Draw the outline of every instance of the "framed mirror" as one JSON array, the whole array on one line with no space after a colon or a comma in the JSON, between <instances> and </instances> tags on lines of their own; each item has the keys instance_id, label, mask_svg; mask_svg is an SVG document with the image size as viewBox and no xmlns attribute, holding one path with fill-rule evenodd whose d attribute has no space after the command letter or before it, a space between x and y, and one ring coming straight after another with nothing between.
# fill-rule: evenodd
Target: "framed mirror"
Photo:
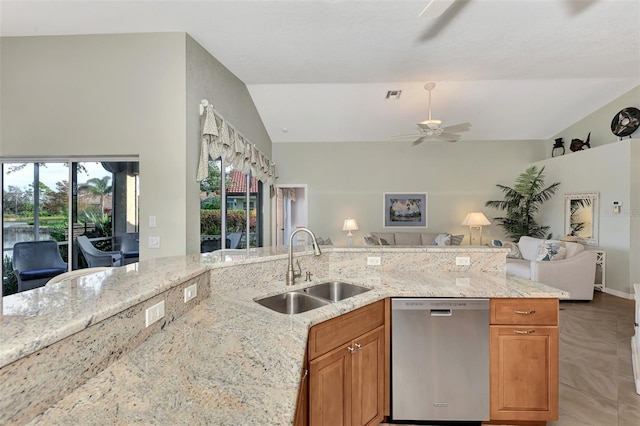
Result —
<instances>
[{"instance_id":1,"label":"framed mirror","mask_svg":"<svg viewBox=\"0 0 640 426\"><path fill-rule=\"evenodd\" d=\"M591 246L599 246L598 238L599 208L598 201L599 197L599 193L595 192L588 193L572 193L564 195L565 204L564 219L564 235L576 237L580 243Z\"/></svg>"}]
</instances>

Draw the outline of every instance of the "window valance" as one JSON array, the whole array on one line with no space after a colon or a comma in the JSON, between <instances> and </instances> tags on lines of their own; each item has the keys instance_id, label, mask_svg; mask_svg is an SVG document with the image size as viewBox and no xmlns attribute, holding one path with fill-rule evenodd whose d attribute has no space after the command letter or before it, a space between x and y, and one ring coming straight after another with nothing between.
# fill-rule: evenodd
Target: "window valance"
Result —
<instances>
[{"instance_id":1,"label":"window valance","mask_svg":"<svg viewBox=\"0 0 640 426\"><path fill-rule=\"evenodd\" d=\"M246 174L251 172L252 176L269 185L273 185L277 177L277 172L275 164L261 152L232 125L209 104L203 110L202 121L201 152L197 175L197 181L202 181L208 177L208 158L215 159L222 157L225 163Z\"/></svg>"}]
</instances>

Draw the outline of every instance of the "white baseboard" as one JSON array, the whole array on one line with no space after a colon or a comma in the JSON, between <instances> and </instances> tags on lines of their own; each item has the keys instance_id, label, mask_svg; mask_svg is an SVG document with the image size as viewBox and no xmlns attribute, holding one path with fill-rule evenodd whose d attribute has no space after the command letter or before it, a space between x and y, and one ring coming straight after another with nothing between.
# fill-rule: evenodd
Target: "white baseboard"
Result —
<instances>
[{"instance_id":1,"label":"white baseboard","mask_svg":"<svg viewBox=\"0 0 640 426\"><path fill-rule=\"evenodd\" d=\"M639 343L637 339L639 337L638 332L639 328L636 326L636 335L631 339L632 359L632 363L636 393L640 396L640 370Z\"/></svg>"},{"instance_id":2,"label":"white baseboard","mask_svg":"<svg viewBox=\"0 0 640 426\"><path fill-rule=\"evenodd\" d=\"M624 292L606 287L605 287L603 291L608 294L627 299L634 300L634 295L629 293Z\"/></svg>"}]
</instances>

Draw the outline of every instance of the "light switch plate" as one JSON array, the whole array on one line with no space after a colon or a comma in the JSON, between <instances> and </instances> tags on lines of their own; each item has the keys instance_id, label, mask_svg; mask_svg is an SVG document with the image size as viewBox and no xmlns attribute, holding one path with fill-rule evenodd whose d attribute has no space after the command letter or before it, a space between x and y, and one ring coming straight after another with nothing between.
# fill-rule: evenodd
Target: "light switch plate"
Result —
<instances>
[{"instance_id":1,"label":"light switch plate","mask_svg":"<svg viewBox=\"0 0 640 426\"><path fill-rule=\"evenodd\" d=\"M457 256L456 259L456 265L459 266L469 266L470 264L470 257L462 256Z\"/></svg>"},{"instance_id":2,"label":"light switch plate","mask_svg":"<svg viewBox=\"0 0 640 426\"><path fill-rule=\"evenodd\" d=\"M381 265L381 257L377 256L368 256L367 259L367 265L370 266L374 266Z\"/></svg>"},{"instance_id":3,"label":"light switch plate","mask_svg":"<svg viewBox=\"0 0 640 426\"><path fill-rule=\"evenodd\" d=\"M165 311L165 304L164 300L146 309L145 314L145 323L146 323L145 327L148 327L159 320L164 317Z\"/></svg>"},{"instance_id":4,"label":"light switch plate","mask_svg":"<svg viewBox=\"0 0 640 426\"><path fill-rule=\"evenodd\" d=\"M156 217L155 215L151 215L150 217L149 215L149 227L151 228L155 228L157 225Z\"/></svg>"},{"instance_id":5,"label":"light switch plate","mask_svg":"<svg viewBox=\"0 0 640 426\"><path fill-rule=\"evenodd\" d=\"M197 297L197 283L194 284L184 289L184 303L186 303L191 300Z\"/></svg>"},{"instance_id":6,"label":"light switch plate","mask_svg":"<svg viewBox=\"0 0 640 426\"><path fill-rule=\"evenodd\" d=\"M160 237L154 236L150 236L148 240L148 247L154 249L159 249L160 247Z\"/></svg>"}]
</instances>

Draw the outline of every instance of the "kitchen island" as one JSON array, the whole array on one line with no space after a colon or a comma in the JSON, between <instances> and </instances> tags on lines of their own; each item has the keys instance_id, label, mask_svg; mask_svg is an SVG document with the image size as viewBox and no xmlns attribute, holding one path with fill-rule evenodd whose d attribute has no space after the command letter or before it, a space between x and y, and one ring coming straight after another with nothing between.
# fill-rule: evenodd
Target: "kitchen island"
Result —
<instances>
[{"instance_id":1,"label":"kitchen island","mask_svg":"<svg viewBox=\"0 0 640 426\"><path fill-rule=\"evenodd\" d=\"M142 261L135 271L117 271L102 281L92 301L91 325L85 317L72 333L57 342L32 343L32 351L24 344L17 350L3 343L1 355L10 360L0 371L3 394L16 399L29 397L12 390L11 382L25 358L44 355L48 348L59 346L58 352L90 357L93 353L75 340L65 344L82 330L94 336L100 332L100 324L119 316L118 329L129 322L139 322L142 310L164 297L170 308L186 284L198 283L198 297L189 308L176 315L174 311L190 304L176 303L156 325L135 334L140 343L117 349L90 374L81 375L74 386L63 387L55 400L24 404L17 400L12 402L23 408L0 420L4 423L65 424L293 424L309 329L314 325L391 296L412 297L563 298L567 293L546 286L506 275L504 271L504 250L488 248L438 248L346 249L332 248L319 257L312 257L309 250L296 254L304 270L313 273L311 282L299 281L295 287L285 288L286 254L274 249L259 249L240 254L219 253L175 259ZM366 293L304 313L293 315L279 314L255 303L255 299L287 290L301 288L333 278L373 288ZM83 282L79 279L61 284L57 290L69 304L62 318L81 317L87 313L72 315L72 306L82 311L68 296L75 284L77 293ZM10 308L15 312L3 325L17 322L19 308L5 303L5 316ZM458 267L452 259L462 254L471 258L470 266ZM53 371L37 379L45 383L59 379L60 372ZM124 308L122 295L132 293L131 285L137 285L136 296ZM381 257L381 266L367 267L367 257ZM37 295L42 298L54 290L44 289ZM59 331L49 331L46 336L61 335ZM119 308L106 309L117 301ZM179 274L171 267L181 265Z\"/></svg>"}]
</instances>

